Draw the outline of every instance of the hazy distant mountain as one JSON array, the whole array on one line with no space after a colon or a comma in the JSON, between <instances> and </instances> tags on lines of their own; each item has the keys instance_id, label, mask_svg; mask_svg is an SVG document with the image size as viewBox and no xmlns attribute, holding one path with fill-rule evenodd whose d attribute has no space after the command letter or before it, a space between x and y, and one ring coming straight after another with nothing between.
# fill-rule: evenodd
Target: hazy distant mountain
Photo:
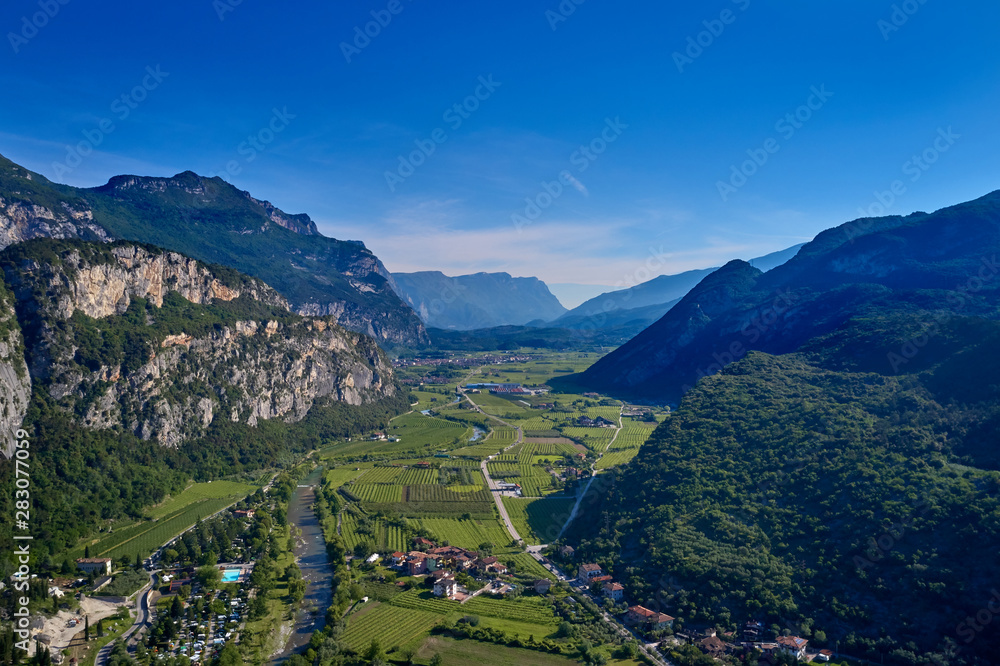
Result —
<instances>
[{"instance_id":1,"label":"hazy distant mountain","mask_svg":"<svg viewBox=\"0 0 1000 666\"><path fill-rule=\"evenodd\" d=\"M717 269L710 268L687 271L679 274L659 276L636 286L602 294L583 303L547 325L574 329L618 327L628 322L634 324L642 321L646 327L657 320L703 279ZM758 270L767 271L790 260L804 246L801 244L749 261Z\"/></svg>"},{"instance_id":2,"label":"hazy distant mountain","mask_svg":"<svg viewBox=\"0 0 1000 666\"><path fill-rule=\"evenodd\" d=\"M547 285L552 293L553 293L564 307L572 309L586 301L607 292L617 290L613 285L600 285L573 283L553 283L549 282Z\"/></svg>"},{"instance_id":3,"label":"hazy distant mountain","mask_svg":"<svg viewBox=\"0 0 1000 666\"><path fill-rule=\"evenodd\" d=\"M567 311L549 290L545 283L533 277L516 278L506 273L479 273L465 276L449 277L438 271L393 274L398 292L428 326L453 330L468 330L509 325L521 325L534 320L553 320Z\"/></svg>"},{"instance_id":4,"label":"hazy distant mountain","mask_svg":"<svg viewBox=\"0 0 1000 666\"><path fill-rule=\"evenodd\" d=\"M1000 191L977 200L929 214L857 220L824 232L803 247L792 260L766 273L743 261L733 261L704 279L660 320L590 368L579 380L586 386L600 391L674 401L700 378L754 350L782 354L815 344L854 318L879 317L921 310L956 310L968 314L995 316L996 271L992 258L1000 247ZM895 346L881 339L877 346L859 344L852 353L885 367L888 352L896 352L921 326L920 320L884 333L891 340L904 336ZM982 282L975 290L965 289L959 298L954 291L974 277Z\"/></svg>"},{"instance_id":5,"label":"hazy distant mountain","mask_svg":"<svg viewBox=\"0 0 1000 666\"><path fill-rule=\"evenodd\" d=\"M57 184L0 156L0 248L39 237L99 240L121 239L150 243L207 262L235 268L274 287L300 315L332 315L346 328L368 334L384 342L416 344L427 340L423 324L395 293L389 274L377 257L360 242L333 239L321 235L308 215L289 215L218 178L205 178L188 171L172 177L115 176L103 187L85 189Z\"/></svg>"}]
</instances>

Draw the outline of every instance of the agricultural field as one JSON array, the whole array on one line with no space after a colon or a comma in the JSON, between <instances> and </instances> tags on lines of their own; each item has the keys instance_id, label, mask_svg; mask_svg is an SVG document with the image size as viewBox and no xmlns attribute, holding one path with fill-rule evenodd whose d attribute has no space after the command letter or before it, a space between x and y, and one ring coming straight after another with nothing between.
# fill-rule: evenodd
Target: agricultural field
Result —
<instances>
[{"instance_id":1,"label":"agricultural field","mask_svg":"<svg viewBox=\"0 0 1000 666\"><path fill-rule=\"evenodd\" d=\"M481 543L491 543L499 547L505 546L511 542L511 537L498 519L488 520L462 520L455 518L420 518L423 527L436 536L436 542L448 541L451 545L476 551Z\"/></svg>"},{"instance_id":2,"label":"agricultural field","mask_svg":"<svg viewBox=\"0 0 1000 666\"><path fill-rule=\"evenodd\" d=\"M560 457L568 455L574 456L581 451L577 445L568 440L556 443L538 443L527 440L511 449L509 453L516 455L518 460L527 461L532 459L537 456L547 456Z\"/></svg>"},{"instance_id":3,"label":"agricultural field","mask_svg":"<svg viewBox=\"0 0 1000 666\"><path fill-rule=\"evenodd\" d=\"M568 518L575 500L574 498L553 498L539 499L503 497L505 507L515 528L527 543L536 544L549 543L556 539L563 525Z\"/></svg>"},{"instance_id":4,"label":"agricultural field","mask_svg":"<svg viewBox=\"0 0 1000 666\"><path fill-rule=\"evenodd\" d=\"M535 597L521 597L515 601L490 598L485 595L480 595L468 601L462 605L463 610L468 613L533 624L540 627L549 625L554 627L557 623L552 606L545 600Z\"/></svg>"},{"instance_id":5,"label":"agricultural field","mask_svg":"<svg viewBox=\"0 0 1000 666\"><path fill-rule=\"evenodd\" d=\"M472 435L472 428L454 422L417 413L409 413L395 418L391 422L387 435L397 437L410 448L425 448L433 450L456 448L466 442Z\"/></svg>"},{"instance_id":6,"label":"agricultural field","mask_svg":"<svg viewBox=\"0 0 1000 666\"><path fill-rule=\"evenodd\" d=\"M333 488L337 488L351 481L368 472L370 470L364 469L356 470L354 466L330 469L326 473L324 479L325 483Z\"/></svg>"},{"instance_id":7,"label":"agricultural field","mask_svg":"<svg viewBox=\"0 0 1000 666\"><path fill-rule=\"evenodd\" d=\"M564 656L519 648L515 648L470 640L458 640L442 636L430 636L421 644L417 654L418 663L427 664L438 654L442 658L442 666L465 666L469 664L487 664L494 666L568 666L579 662ZM539 632L535 638L540 639L544 637Z\"/></svg>"},{"instance_id":8,"label":"agricultural field","mask_svg":"<svg viewBox=\"0 0 1000 666\"><path fill-rule=\"evenodd\" d=\"M366 502L387 503L393 503L402 501L403 486L380 484L356 484L350 485L350 491L361 500Z\"/></svg>"},{"instance_id":9,"label":"agricultural field","mask_svg":"<svg viewBox=\"0 0 1000 666\"><path fill-rule=\"evenodd\" d=\"M638 452L637 448L632 449L614 450L607 453L594 464L595 469L606 469L626 464L632 460Z\"/></svg>"},{"instance_id":10,"label":"agricultural field","mask_svg":"<svg viewBox=\"0 0 1000 666\"><path fill-rule=\"evenodd\" d=\"M344 511L341 516L341 532L346 548L350 551L359 543L366 540L372 541L377 551L390 552L409 549L409 532L395 525L391 525L381 519L360 517L349 511Z\"/></svg>"},{"instance_id":11,"label":"agricultural field","mask_svg":"<svg viewBox=\"0 0 1000 666\"><path fill-rule=\"evenodd\" d=\"M551 580L555 580L555 575L543 566L528 553L518 553L511 555L507 555L501 556L502 561L509 566L513 565L514 568L519 575L529 575L537 579L546 578Z\"/></svg>"},{"instance_id":12,"label":"agricultural field","mask_svg":"<svg viewBox=\"0 0 1000 666\"><path fill-rule=\"evenodd\" d=\"M147 520L116 526L113 531L99 538L81 543L67 554L71 558L83 557L85 545L89 545L91 557L109 557L115 560L134 560L136 556L145 557L174 537L180 534L196 523L241 500L256 491L256 487L245 484L223 481L192 484L180 494L151 509Z\"/></svg>"},{"instance_id":13,"label":"agricultural field","mask_svg":"<svg viewBox=\"0 0 1000 666\"><path fill-rule=\"evenodd\" d=\"M611 428L581 427L568 427L563 429L564 434L568 437L581 441L588 449L595 451L602 451L606 449L610 441L614 435L615 429Z\"/></svg>"},{"instance_id":14,"label":"agricultural field","mask_svg":"<svg viewBox=\"0 0 1000 666\"><path fill-rule=\"evenodd\" d=\"M208 499L219 499L228 498L240 500L255 492L259 487L237 482L217 480L210 482L192 484L175 497L170 498L147 511L149 518L158 519L171 514L184 507Z\"/></svg>"},{"instance_id":15,"label":"agricultural field","mask_svg":"<svg viewBox=\"0 0 1000 666\"><path fill-rule=\"evenodd\" d=\"M404 608L389 604L381 604L376 607L355 617L349 617L346 630L343 634L343 640L353 650L361 652L370 645L372 639L377 639L384 650L390 651L411 641L426 632L443 618L439 614Z\"/></svg>"}]
</instances>

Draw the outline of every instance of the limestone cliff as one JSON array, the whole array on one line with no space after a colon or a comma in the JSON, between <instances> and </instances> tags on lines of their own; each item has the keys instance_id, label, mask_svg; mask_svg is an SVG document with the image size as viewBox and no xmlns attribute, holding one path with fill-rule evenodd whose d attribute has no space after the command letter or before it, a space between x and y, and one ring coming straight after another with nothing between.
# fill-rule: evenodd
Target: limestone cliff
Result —
<instances>
[{"instance_id":1,"label":"limestone cliff","mask_svg":"<svg viewBox=\"0 0 1000 666\"><path fill-rule=\"evenodd\" d=\"M390 365L372 338L342 329L332 318L298 316L278 293L260 281L221 267L209 266L174 252L123 242L107 244L38 240L12 247L0 254L0 265L16 301L25 332L31 374L57 403L91 429L122 428L172 447L204 433L216 418L256 425L262 419L302 420L316 401L326 397L355 406L393 395L396 390Z\"/></svg>"},{"instance_id":2,"label":"limestone cliff","mask_svg":"<svg viewBox=\"0 0 1000 666\"><path fill-rule=\"evenodd\" d=\"M31 381L24 358L24 346L20 328L18 324L11 294L0 283L0 449L6 457L10 458L13 452L14 433L21 426L29 402L31 390Z\"/></svg>"}]
</instances>

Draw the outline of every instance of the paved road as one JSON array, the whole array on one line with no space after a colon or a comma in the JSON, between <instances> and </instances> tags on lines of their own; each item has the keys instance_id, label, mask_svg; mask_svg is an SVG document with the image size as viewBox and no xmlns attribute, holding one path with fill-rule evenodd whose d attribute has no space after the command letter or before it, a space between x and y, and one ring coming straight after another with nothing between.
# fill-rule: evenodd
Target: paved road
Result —
<instances>
[{"instance_id":1,"label":"paved road","mask_svg":"<svg viewBox=\"0 0 1000 666\"><path fill-rule=\"evenodd\" d=\"M488 471L487 464L491 457L481 461L480 467L502 519L513 540L522 543L523 542L512 522L502 501L502 493L497 482L493 480ZM521 428L510 424L497 417L483 411L468 395L461 391L462 395L476 411L505 426L516 428L517 437L515 442L502 450L504 452L523 442L523 432Z\"/></svg>"},{"instance_id":2,"label":"paved road","mask_svg":"<svg viewBox=\"0 0 1000 666\"><path fill-rule=\"evenodd\" d=\"M582 492L578 493L577 500L573 507L570 516L563 525L557 537L557 540L561 538L568 527L576 517L583 500L587 495L596 476L600 471L595 469L596 460L591 466L591 475L586 486ZM623 402L619 414L619 422L612 439L601 456L611 448L623 428L622 415L625 406Z\"/></svg>"},{"instance_id":3,"label":"paved road","mask_svg":"<svg viewBox=\"0 0 1000 666\"><path fill-rule=\"evenodd\" d=\"M95 666L105 666L114 646L122 640L131 650L134 646L133 637L138 638L137 632L143 628L148 628L152 626L152 617L149 598L155 586L156 574L153 573L149 582L138 592L136 600L137 614L132 626L119 638L110 642L99 651L95 659Z\"/></svg>"},{"instance_id":4,"label":"paved road","mask_svg":"<svg viewBox=\"0 0 1000 666\"><path fill-rule=\"evenodd\" d=\"M660 666L673 666L670 662L664 659L655 648L646 645L642 638L636 635L607 612L602 612L603 619L617 633L625 639L635 639L638 643L641 651L647 655L652 661ZM599 606L600 600L595 598L586 587L577 583L576 579L571 579L566 576L559 567L550 561L544 563L541 551L547 546L531 546L526 549L531 555L556 576L558 580L568 582L580 594L586 596Z\"/></svg>"}]
</instances>

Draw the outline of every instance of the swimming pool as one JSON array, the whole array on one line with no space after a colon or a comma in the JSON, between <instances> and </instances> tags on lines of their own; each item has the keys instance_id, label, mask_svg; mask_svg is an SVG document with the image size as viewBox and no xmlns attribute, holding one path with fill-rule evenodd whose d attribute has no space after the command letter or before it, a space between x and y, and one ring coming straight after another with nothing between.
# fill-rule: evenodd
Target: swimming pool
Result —
<instances>
[{"instance_id":1,"label":"swimming pool","mask_svg":"<svg viewBox=\"0 0 1000 666\"><path fill-rule=\"evenodd\" d=\"M227 569L223 571L222 578L222 582L229 583L238 581L241 571L240 569Z\"/></svg>"}]
</instances>

